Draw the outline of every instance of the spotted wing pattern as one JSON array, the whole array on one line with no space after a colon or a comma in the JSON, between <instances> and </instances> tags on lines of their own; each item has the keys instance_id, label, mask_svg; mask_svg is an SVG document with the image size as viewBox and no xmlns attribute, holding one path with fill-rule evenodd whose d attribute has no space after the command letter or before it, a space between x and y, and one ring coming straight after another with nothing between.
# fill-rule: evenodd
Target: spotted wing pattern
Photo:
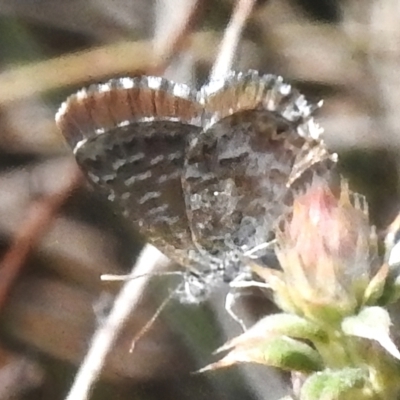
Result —
<instances>
[{"instance_id":1,"label":"spotted wing pattern","mask_svg":"<svg viewBox=\"0 0 400 400\"><path fill-rule=\"evenodd\" d=\"M187 148L183 184L191 230L197 246L221 259L231 252L248 250L266 241L277 219L291 204L291 185L316 163L333 159L319 139L320 129L312 120L311 114L319 105L311 105L292 87L284 83L281 78L271 75L260 76L256 71L242 74L233 74L220 82L213 82L202 88L199 101L204 105L205 113L202 132L190 141ZM233 278L238 272L233 268ZM307 157L314 151L315 157Z\"/></svg>"},{"instance_id":2,"label":"spotted wing pattern","mask_svg":"<svg viewBox=\"0 0 400 400\"><path fill-rule=\"evenodd\" d=\"M162 78L148 77L133 79L126 78L114 80L102 85L95 85L72 96L62 105L56 119L60 128L74 152L78 163L90 180L107 194L109 200L117 202L123 213L143 234L149 241L172 259L182 264L188 264L187 254L194 247L188 222L181 183L181 177L185 154L186 136L200 131L202 110L196 99L196 95L187 86L174 84Z\"/></svg>"}]
</instances>

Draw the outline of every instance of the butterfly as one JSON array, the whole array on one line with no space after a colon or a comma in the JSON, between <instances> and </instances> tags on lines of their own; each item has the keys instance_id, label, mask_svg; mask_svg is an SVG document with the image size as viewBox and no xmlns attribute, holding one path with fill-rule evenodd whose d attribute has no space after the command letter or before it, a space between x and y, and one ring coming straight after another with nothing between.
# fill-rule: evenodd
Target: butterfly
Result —
<instances>
[{"instance_id":1,"label":"butterfly","mask_svg":"<svg viewBox=\"0 0 400 400\"><path fill-rule=\"evenodd\" d=\"M295 89L278 76L249 71L244 73L232 73L223 79L209 82L199 90L158 77L149 76L113 79L106 83L90 86L69 97L61 106L56 116L57 124L74 154L77 162L89 181L106 195L147 240L172 260L186 268L184 287L176 293L183 303L197 303L206 299L225 282L250 279L251 269L244 260L243 255L266 242L273 232L275 221L290 208L295 194L312 173L326 174L335 167L336 155L329 152L321 138L322 128L313 120L313 113L322 104L309 102Z\"/></svg>"}]
</instances>

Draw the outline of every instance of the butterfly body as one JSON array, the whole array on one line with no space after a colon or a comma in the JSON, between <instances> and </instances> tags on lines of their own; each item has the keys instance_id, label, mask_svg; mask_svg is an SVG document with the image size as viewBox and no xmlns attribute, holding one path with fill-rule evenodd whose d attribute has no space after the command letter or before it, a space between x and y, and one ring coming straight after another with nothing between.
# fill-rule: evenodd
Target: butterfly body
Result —
<instances>
[{"instance_id":1,"label":"butterfly body","mask_svg":"<svg viewBox=\"0 0 400 400\"><path fill-rule=\"evenodd\" d=\"M122 212L147 239L170 258L188 269L184 290L178 294L182 302L200 302L224 282L248 278L252 273L241 256L248 250L268 240L276 221L291 205L294 191L302 176L317 165L328 171L336 159L327 151L320 137L321 130L313 120L312 113L320 105L307 103L303 96L282 81L280 77L251 72L232 74L224 80L210 83L197 92L188 87L155 77L117 79L79 92L68 99L57 114L57 123L74 152L79 165L91 182L105 192L110 200L117 203Z\"/></svg>"}]
</instances>

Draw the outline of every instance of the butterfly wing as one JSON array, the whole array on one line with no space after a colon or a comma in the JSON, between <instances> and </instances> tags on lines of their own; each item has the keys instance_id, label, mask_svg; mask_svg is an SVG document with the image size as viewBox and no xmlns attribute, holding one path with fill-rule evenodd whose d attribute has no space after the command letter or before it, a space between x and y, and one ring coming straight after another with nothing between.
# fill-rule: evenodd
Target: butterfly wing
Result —
<instances>
[{"instance_id":1,"label":"butterfly wing","mask_svg":"<svg viewBox=\"0 0 400 400\"><path fill-rule=\"evenodd\" d=\"M318 105L307 103L304 98L278 77L270 75L260 76L255 71L244 74L233 74L224 81L211 83L202 90L199 101L204 104L205 114L202 133L191 139L188 145L183 181L189 220L194 239L198 245L213 254L226 254L228 249L249 249L267 241L277 219L291 203L290 186L315 164L331 158L319 137L320 130L310 116Z\"/></svg>"},{"instance_id":2,"label":"butterfly wing","mask_svg":"<svg viewBox=\"0 0 400 400\"><path fill-rule=\"evenodd\" d=\"M95 85L72 96L62 105L56 117L57 124L74 152L77 161L87 178L97 187L107 194L109 200L116 202L126 216L150 242L172 259L183 265L188 265L187 254L194 247L191 236L181 184L181 178L184 161L187 136L199 132L202 107L196 100L196 95L187 86L176 84L161 78L147 77L134 79L126 78L113 80L105 84Z\"/></svg>"}]
</instances>

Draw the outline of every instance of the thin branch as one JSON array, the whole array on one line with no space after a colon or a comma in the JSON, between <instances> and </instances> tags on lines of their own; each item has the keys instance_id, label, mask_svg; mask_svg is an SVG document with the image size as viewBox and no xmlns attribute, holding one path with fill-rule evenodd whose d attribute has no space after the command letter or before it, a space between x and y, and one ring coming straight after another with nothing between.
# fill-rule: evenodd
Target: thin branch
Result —
<instances>
[{"instance_id":1,"label":"thin branch","mask_svg":"<svg viewBox=\"0 0 400 400\"><path fill-rule=\"evenodd\" d=\"M186 18L182 19L182 24L176 26L173 32L169 36L167 41L168 45L163 48L157 53L156 57L158 61L157 65L150 69L150 73L157 76L163 74L170 63L173 57L185 50L191 43L191 36L194 26L202 14L199 12L200 6L200 2L196 0L191 2L192 3L187 13Z\"/></svg>"},{"instance_id":2,"label":"thin branch","mask_svg":"<svg viewBox=\"0 0 400 400\"><path fill-rule=\"evenodd\" d=\"M151 279L151 274L154 270L156 265L158 267L169 262L157 249L150 245L146 245L142 251L140 256L132 270L131 274L134 276L142 275L139 277L126 281L114 302L112 310L104 322L99 327L95 333L90 344L89 349L80 367L66 400L85 400L89 398L92 386L98 377L103 367L107 355L114 344L121 329L136 307Z\"/></svg>"},{"instance_id":3,"label":"thin branch","mask_svg":"<svg viewBox=\"0 0 400 400\"><path fill-rule=\"evenodd\" d=\"M35 248L54 220L55 215L58 213L61 207L70 196L73 191L80 185L82 176L79 170L74 168L66 185L62 187L59 191L37 201L31 205L23 225L14 238L10 248L1 262L0 267L0 309L2 309L15 280L17 277L31 251Z\"/></svg>"},{"instance_id":4,"label":"thin branch","mask_svg":"<svg viewBox=\"0 0 400 400\"><path fill-rule=\"evenodd\" d=\"M19 67L15 66L0 73L0 105L23 99L37 94L67 86L84 84L89 78L93 81L100 81L111 76L131 75L138 72L149 71L155 71L162 74L160 65L166 65L162 57L171 57L165 53L156 56L149 50L153 44L149 39L135 42L122 42L72 54L65 55L61 57L23 66ZM219 36L212 33L203 32L190 35L187 31L187 42L194 50L195 58L208 59L215 54L209 49L215 49L219 40ZM177 35L174 49L178 49L182 45L183 35Z\"/></svg>"},{"instance_id":5,"label":"thin branch","mask_svg":"<svg viewBox=\"0 0 400 400\"><path fill-rule=\"evenodd\" d=\"M247 20L250 15L256 0L238 0L230 21L225 31L223 40L222 40L217 58L213 66L212 71L210 76L210 80L214 80L225 77L231 69L243 31Z\"/></svg>"}]
</instances>

